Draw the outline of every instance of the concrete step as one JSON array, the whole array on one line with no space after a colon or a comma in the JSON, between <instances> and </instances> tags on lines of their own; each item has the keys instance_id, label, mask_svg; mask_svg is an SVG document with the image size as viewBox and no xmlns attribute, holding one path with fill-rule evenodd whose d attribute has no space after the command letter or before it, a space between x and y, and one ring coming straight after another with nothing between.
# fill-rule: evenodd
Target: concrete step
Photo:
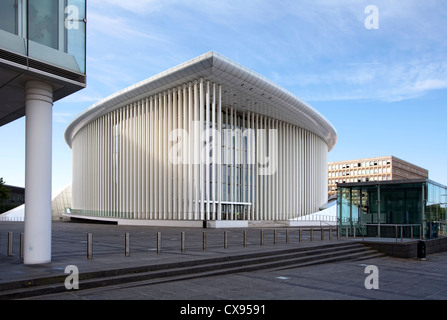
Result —
<instances>
[{"instance_id":1,"label":"concrete step","mask_svg":"<svg viewBox=\"0 0 447 320\"><path fill-rule=\"evenodd\" d=\"M347 242L300 248L295 248L217 257L190 261L185 261L131 268L84 273L79 275L80 289L89 289L98 287L127 284L132 285L145 285L169 281L173 281L243 272L249 272L268 269L277 270L341 261L362 259L378 255L377 251L371 249L359 243ZM31 280L27 283L19 282L4 283L0 285L0 299L14 299L63 292L67 292L64 283L66 276L59 276Z\"/></svg>"}]
</instances>

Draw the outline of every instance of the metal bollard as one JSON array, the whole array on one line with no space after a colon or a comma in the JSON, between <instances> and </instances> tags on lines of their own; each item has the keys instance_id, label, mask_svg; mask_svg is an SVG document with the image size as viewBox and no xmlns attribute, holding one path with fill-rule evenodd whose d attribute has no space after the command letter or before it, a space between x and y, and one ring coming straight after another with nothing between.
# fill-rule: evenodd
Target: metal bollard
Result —
<instances>
[{"instance_id":1,"label":"metal bollard","mask_svg":"<svg viewBox=\"0 0 447 320\"><path fill-rule=\"evenodd\" d=\"M312 227L310 230L310 241L313 241L313 231L314 231Z\"/></svg>"},{"instance_id":2,"label":"metal bollard","mask_svg":"<svg viewBox=\"0 0 447 320\"><path fill-rule=\"evenodd\" d=\"M286 229L286 244L290 243L289 242L289 240L290 234L289 229Z\"/></svg>"},{"instance_id":3,"label":"metal bollard","mask_svg":"<svg viewBox=\"0 0 447 320\"><path fill-rule=\"evenodd\" d=\"M356 227L354 227L353 232L353 237L356 238Z\"/></svg>"},{"instance_id":4,"label":"metal bollard","mask_svg":"<svg viewBox=\"0 0 447 320\"><path fill-rule=\"evenodd\" d=\"M302 232L301 228L298 230L299 234L299 243L303 242L302 241Z\"/></svg>"},{"instance_id":5,"label":"metal bollard","mask_svg":"<svg viewBox=\"0 0 447 320\"><path fill-rule=\"evenodd\" d=\"M275 228L274 233L274 243L276 246L277 242L277 231Z\"/></svg>"},{"instance_id":6,"label":"metal bollard","mask_svg":"<svg viewBox=\"0 0 447 320\"><path fill-rule=\"evenodd\" d=\"M263 246L264 244L264 232L262 229L260 232L260 245Z\"/></svg>"},{"instance_id":7,"label":"metal bollard","mask_svg":"<svg viewBox=\"0 0 447 320\"><path fill-rule=\"evenodd\" d=\"M89 233L87 235L87 259L92 259L93 256L92 251L92 235L93 234Z\"/></svg>"},{"instance_id":8,"label":"metal bollard","mask_svg":"<svg viewBox=\"0 0 447 320\"><path fill-rule=\"evenodd\" d=\"M228 238L227 231L224 231L224 248L227 249L228 247Z\"/></svg>"},{"instance_id":9,"label":"metal bollard","mask_svg":"<svg viewBox=\"0 0 447 320\"><path fill-rule=\"evenodd\" d=\"M125 233L125 256L129 256L130 254L130 244L129 233Z\"/></svg>"},{"instance_id":10,"label":"metal bollard","mask_svg":"<svg viewBox=\"0 0 447 320\"><path fill-rule=\"evenodd\" d=\"M158 232L157 235L157 254L161 254L161 232Z\"/></svg>"},{"instance_id":11,"label":"metal bollard","mask_svg":"<svg viewBox=\"0 0 447 320\"><path fill-rule=\"evenodd\" d=\"M203 244L202 248L204 252L206 249L207 242L206 239L206 231L204 231L203 234Z\"/></svg>"},{"instance_id":12,"label":"metal bollard","mask_svg":"<svg viewBox=\"0 0 447 320\"><path fill-rule=\"evenodd\" d=\"M244 230L243 235L243 243L244 247L247 247L247 232L248 231Z\"/></svg>"},{"instance_id":13,"label":"metal bollard","mask_svg":"<svg viewBox=\"0 0 447 320\"><path fill-rule=\"evenodd\" d=\"M321 231L321 239L323 242L324 238L324 229L322 226Z\"/></svg>"},{"instance_id":14,"label":"metal bollard","mask_svg":"<svg viewBox=\"0 0 447 320\"><path fill-rule=\"evenodd\" d=\"M345 229L345 235L347 239L349 237L348 232L348 231L349 230L347 226Z\"/></svg>"},{"instance_id":15,"label":"metal bollard","mask_svg":"<svg viewBox=\"0 0 447 320\"><path fill-rule=\"evenodd\" d=\"M181 251L182 253L185 252L185 232L181 232Z\"/></svg>"},{"instance_id":16,"label":"metal bollard","mask_svg":"<svg viewBox=\"0 0 447 320\"><path fill-rule=\"evenodd\" d=\"M8 246L7 255L9 256L13 256L13 232L8 232Z\"/></svg>"},{"instance_id":17,"label":"metal bollard","mask_svg":"<svg viewBox=\"0 0 447 320\"><path fill-rule=\"evenodd\" d=\"M332 236L333 238L332 233L332 227L330 227L329 230L329 240L332 240Z\"/></svg>"},{"instance_id":18,"label":"metal bollard","mask_svg":"<svg viewBox=\"0 0 447 320\"><path fill-rule=\"evenodd\" d=\"M24 235L22 232L20 235L20 258L23 259L24 255Z\"/></svg>"}]
</instances>

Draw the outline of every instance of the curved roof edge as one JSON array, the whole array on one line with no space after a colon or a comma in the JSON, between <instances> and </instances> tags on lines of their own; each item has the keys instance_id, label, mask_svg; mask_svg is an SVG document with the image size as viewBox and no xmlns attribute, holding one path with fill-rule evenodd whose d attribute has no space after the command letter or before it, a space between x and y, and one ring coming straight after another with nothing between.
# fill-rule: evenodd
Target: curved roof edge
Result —
<instances>
[{"instance_id":1,"label":"curved roof edge","mask_svg":"<svg viewBox=\"0 0 447 320\"><path fill-rule=\"evenodd\" d=\"M202 77L230 87L231 95L235 92L252 97L271 108L265 108L261 111L253 105L235 108L239 110L254 112L293 124L310 131L322 138L327 143L329 152L337 143L337 132L331 123L319 112L293 94L272 81L257 73L215 52L211 51L119 91L97 102L79 114L68 126L65 132L65 139L70 148L74 137L79 130L87 124L105 114L146 97L164 90ZM262 97L259 93L256 97L252 91L255 86L258 93L263 92Z\"/></svg>"}]
</instances>

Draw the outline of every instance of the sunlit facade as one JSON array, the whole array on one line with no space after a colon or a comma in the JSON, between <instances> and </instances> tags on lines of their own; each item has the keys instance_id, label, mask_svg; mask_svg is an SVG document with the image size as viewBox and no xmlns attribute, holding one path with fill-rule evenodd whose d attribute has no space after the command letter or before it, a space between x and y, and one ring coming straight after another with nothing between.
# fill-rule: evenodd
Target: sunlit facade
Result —
<instances>
[{"instance_id":1,"label":"sunlit facade","mask_svg":"<svg viewBox=\"0 0 447 320\"><path fill-rule=\"evenodd\" d=\"M281 87L240 65L214 52L210 52L119 92L89 108L70 124L66 132L66 140L73 153L72 215L146 221L237 221L286 220L314 212L327 202L327 154L336 142L336 131L328 121L315 110Z\"/></svg>"},{"instance_id":2,"label":"sunlit facade","mask_svg":"<svg viewBox=\"0 0 447 320\"><path fill-rule=\"evenodd\" d=\"M337 183L343 183L363 182L376 181L404 180L415 179L428 179L429 175L427 170L418 166L393 156L386 156L382 157L366 158L361 159L329 162L328 167L328 174L329 196L336 195L337 191Z\"/></svg>"}]
</instances>

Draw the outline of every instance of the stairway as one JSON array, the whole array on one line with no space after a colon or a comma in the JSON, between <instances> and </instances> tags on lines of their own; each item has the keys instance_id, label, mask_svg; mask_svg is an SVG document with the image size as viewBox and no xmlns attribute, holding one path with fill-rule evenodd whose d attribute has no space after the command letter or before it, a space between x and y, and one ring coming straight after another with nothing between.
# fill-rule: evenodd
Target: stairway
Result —
<instances>
[{"instance_id":1,"label":"stairway","mask_svg":"<svg viewBox=\"0 0 447 320\"><path fill-rule=\"evenodd\" d=\"M171 281L176 281L204 277L261 270L280 270L333 262L364 259L385 255L356 242L343 242L302 248L285 249L263 252L250 253L171 263L84 273L79 274L79 290L135 282L142 282L146 285ZM66 275L30 280L32 281L18 281L0 284L0 299L16 299L62 292L67 292L64 283Z\"/></svg>"}]
</instances>

